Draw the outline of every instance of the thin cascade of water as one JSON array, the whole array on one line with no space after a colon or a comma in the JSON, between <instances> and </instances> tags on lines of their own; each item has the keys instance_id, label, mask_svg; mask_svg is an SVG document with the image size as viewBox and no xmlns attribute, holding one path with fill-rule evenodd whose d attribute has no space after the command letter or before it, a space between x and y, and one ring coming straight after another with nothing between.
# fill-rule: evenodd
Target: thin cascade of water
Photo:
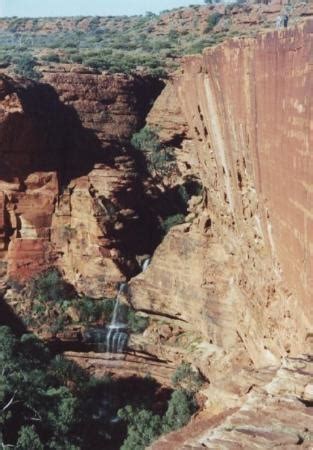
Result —
<instances>
[{"instance_id":1,"label":"thin cascade of water","mask_svg":"<svg viewBox=\"0 0 313 450\"><path fill-rule=\"evenodd\" d=\"M123 351L127 344L128 340L128 336L126 332L122 332L119 334L119 338L117 346L117 352L119 353L123 352Z\"/></svg>"},{"instance_id":2,"label":"thin cascade of water","mask_svg":"<svg viewBox=\"0 0 313 450\"><path fill-rule=\"evenodd\" d=\"M115 353L117 352L117 344L120 332L117 330L119 329L117 329L114 334L113 336L112 345L112 352Z\"/></svg>"},{"instance_id":3,"label":"thin cascade of water","mask_svg":"<svg viewBox=\"0 0 313 450\"><path fill-rule=\"evenodd\" d=\"M118 320L120 307L120 297L123 293L126 287L126 283L121 283L115 300L115 305L114 307L112 319L110 324L112 327L118 324Z\"/></svg>"},{"instance_id":4,"label":"thin cascade of water","mask_svg":"<svg viewBox=\"0 0 313 450\"><path fill-rule=\"evenodd\" d=\"M142 265L142 272L145 272L150 264L151 260L151 258L149 257L145 259Z\"/></svg>"},{"instance_id":5,"label":"thin cascade of water","mask_svg":"<svg viewBox=\"0 0 313 450\"><path fill-rule=\"evenodd\" d=\"M110 328L110 327L109 325L107 334L106 339L106 350L110 352L111 346L111 339L114 333L114 328Z\"/></svg>"},{"instance_id":6,"label":"thin cascade of water","mask_svg":"<svg viewBox=\"0 0 313 450\"><path fill-rule=\"evenodd\" d=\"M120 349L121 349L121 345L123 337L123 333L120 333L118 339L117 346L117 350L118 354Z\"/></svg>"},{"instance_id":7,"label":"thin cascade of water","mask_svg":"<svg viewBox=\"0 0 313 450\"><path fill-rule=\"evenodd\" d=\"M107 326L106 345L106 351L110 353L119 353L123 352L127 344L128 340L128 335L126 331L127 325L123 321L120 310L121 310L120 305L121 307L120 297L124 292L127 286L125 283L121 283L116 297L111 323Z\"/></svg>"}]
</instances>

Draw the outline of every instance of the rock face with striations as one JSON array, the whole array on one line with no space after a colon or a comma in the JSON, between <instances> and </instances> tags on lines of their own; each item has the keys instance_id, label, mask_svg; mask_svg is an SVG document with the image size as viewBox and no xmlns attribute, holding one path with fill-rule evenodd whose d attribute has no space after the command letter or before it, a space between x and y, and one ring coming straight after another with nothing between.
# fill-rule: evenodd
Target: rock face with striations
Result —
<instances>
[{"instance_id":1,"label":"rock face with striations","mask_svg":"<svg viewBox=\"0 0 313 450\"><path fill-rule=\"evenodd\" d=\"M148 78L74 73L47 73L42 84L15 82L5 77L0 79L0 153L2 161L0 172L0 216L1 278L22 282L51 265L57 265L69 281L86 294L98 297L115 291L115 284L136 269L135 253L140 252L146 237L142 230L144 201L136 169L136 162L127 149L129 138L142 124L152 99L158 94L162 86ZM137 238L138 230L142 232L141 242Z\"/></svg>"},{"instance_id":2,"label":"rock face with striations","mask_svg":"<svg viewBox=\"0 0 313 450\"><path fill-rule=\"evenodd\" d=\"M234 39L204 52L203 56L187 57L180 73L176 74L156 102L148 118L149 125L165 124L159 135L164 142L179 142L176 151L181 170L199 177L204 187L202 200L193 206L189 222L172 229L155 253L148 270L131 281L133 303L136 308L179 319L201 331L205 345L199 345L198 352L203 351L203 370L213 382L238 367L249 366L260 367L277 364L282 355L313 351L313 270L312 266L313 250L312 208L313 204L312 103L310 95L312 88L313 22L307 21L304 26L284 31L266 33L252 39ZM167 112L169 104L176 113L174 119ZM196 357L194 351L190 356L191 360Z\"/></svg>"}]
</instances>

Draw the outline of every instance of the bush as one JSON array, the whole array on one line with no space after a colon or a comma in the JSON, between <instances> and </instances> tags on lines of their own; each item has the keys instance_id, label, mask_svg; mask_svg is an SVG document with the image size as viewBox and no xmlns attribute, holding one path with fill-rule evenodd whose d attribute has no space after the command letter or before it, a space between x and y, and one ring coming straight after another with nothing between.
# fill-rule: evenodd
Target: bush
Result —
<instances>
[{"instance_id":1,"label":"bush","mask_svg":"<svg viewBox=\"0 0 313 450\"><path fill-rule=\"evenodd\" d=\"M137 149L143 151L148 151L148 150L157 152L161 149L161 145L157 135L155 131L147 126L143 128L138 132L134 134L131 140L132 145Z\"/></svg>"},{"instance_id":2,"label":"bush","mask_svg":"<svg viewBox=\"0 0 313 450\"><path fill-rule=\"evenodd\" d=\"M154 414L150 411L144 409L138 410L128 405L124 408L118 411L118 416L128 423L128 435L121 448L121 450L143 450L155 440L160 434L162 423L160 416Z\"/></svg>"},{"instance_id":3,"label":"bush","mask_svg":"<svg viewBox=\"0 0 313 450\"><path fill-rule=\"evenodd\" d=\"M182 390L174 391L169 402L167 411L163 419L162 427L162 431L166 433L171 431L176 430L186 425L195 411L195 403L191 395Z\"/></svg>"},{"instance_id":4,"label":"bush","mask_svg":"<svg viewBox=\"0 0 313 450\"><path fill-rule=\"evenodd\" d=\"M192 396L181 389L173 392L165 414L162 418L148 410L135 408L129 405L118 411L118 416L128 424L127 437L120 450L143 450L162 434L175 430L187 424L191 416L196 410L196 405Z\"/></svg>"},{"instance_id":5,"label":"bush","mask_svg":"<svg viewBox=\"0 0 313 450\"><path fill-rule=\"evenodd\" d=\"M19 435L18 440L16 446L16 450L24 450L28 449L37 450L44 450L44 447L40 440L38 434L34 431L34 427L32 426L23 426L19 432Z\"/></svg>"},{"instance_id":6,"label":"bush","mask_svg":"<svg viewBox=\"0 0 313 450\"><path fill-rule=\"evenodd\" d=\"M150 318L139 315L134 311L129 309L128 316L128 325L131 332L136 334L143 333L148 326L149 324L149 319Z\"/></svg>"},{"instance_id":7,"label":"bush","mask_svg":"<svg viewBox=\"0 0 313 450\"><path fill-rule=\"evenodd\" d=\"M74 292L73 288L67 283L63 280L60 274L57 269L50 269L45 272L41 273L33 282L33 289L35 297L39 300L50 301L59 301L68 297L73 296Z\"/></svg>"},{"instance_id":8,"label":"bush","mask_svg":"<svg viewBox=\"0 0 313 450\"><path fill-rule=\"evenodd\" d=\"M207 25L205 31L206 32L211 32L216 25L217 25L220 20L222 16L223 15L217 12L214 12L213 14L208 17L207 21Z\"/></svg>"},{"instance_id":9,"label":"bush","mask_svg":"<svg viewBox=\"0 0 313 450\"><path fill-rule=\"evenodd\" d=\"M15 68L15 73L20 76L31 79L37 80L40 78L40 74L35 70L37 63L36 59L30 54L22 54L19 58L15 59L14 58Z\"/></svg>"},{"instance_id":10,"label":"bush","mask_svg":"<svg viewBox=\"0 0 313 450\"><path fill-rule=\"evenodd\" d=\"M71 56L72 63L73 62L79 64L81 64L83 61L83 59L81 55L75 54Z\"/></svg>"},{"instance_id":11,"label":"bush","mask_svg":"<svg viewBox=\"0 0 313 450\"><path fill-rule=\"evenodd\" d=\"M183 362L176 370L172 377L172 382L174 386L178 386L185 389L190 392L197 392L200 388L203 383L203 380L201 376L197 371L193 370L190 363Z\"/></svg>"},{"instance_id":12,"label":"bush","mask_svg":"<svg viewBox=\"0 0 313 450\"><path fill-rule=\"evenodd\" d=\"M166 233L174 226L184 223L185 219L185 216L182 214L176 214L168 217L162 221L161 226L161 227L165 234Z\"/></svg>"},{"instance_id":13,"label":"bush","mask_svg":"<svg viewBox=\"0 0 313 450\"><path fill-rule=\"evenodd\" d=\"M161 143L155 130L147 126L146 126L137 133L134 134L131 140L133 147L140 151L144 152L146 158L148 169L151 173L155 175L162 176L166 175L172 172L176 166L174 152L173 148L165 146Z\"/></svg>"},{"instance_id":14,"label":"bush","mask_svg":"<svg viewBox=\"0 0 313 450\"><path fill-rule=\"evenodd\" d=\"M82 322L93 322L97 321L102 320L109 322L114 308L115 299L111 299L97 300L86 297L77 300L74 304L79 309L80 318Z\"/></svg>"},{"instance_id":15,"label":"bush","mask_svg":"<svg viewBox=\"0 0 313 450\"><path fill-rule=\"evenodd\" d=\"M44 61L58 63L60 62L60 56L57 54L50 54L43 57L43 59Z\"/></svg>"}]
</instances>

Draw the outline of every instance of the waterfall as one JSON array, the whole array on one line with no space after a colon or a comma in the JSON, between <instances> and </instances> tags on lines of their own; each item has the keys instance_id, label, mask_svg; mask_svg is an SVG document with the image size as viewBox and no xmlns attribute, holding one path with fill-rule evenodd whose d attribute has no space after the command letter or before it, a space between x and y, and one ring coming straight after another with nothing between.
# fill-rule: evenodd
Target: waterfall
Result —
<instances>
[{"instance_id":1,"label":"waterfall","mask_svg":"<svg viewBox=\"0 0 313 450\"><path fill-rule=\"evenodd\" d=\"M128 341L127 324L123 322L123 317L121 317L121 308L120 297L124 292L127 286L125 283L121 283L116 298L112 318L111 323L107 326L106 343L106 351L110 353L122 353L126 346Z\"/></svg>"},{"instance_id":2,"label":"waterfall","mask_svg":"<svg viewBox=\"0 0 313 450\"><path fill-rule=\"evenodd\" d=\"M127 283L121 283L115 300L115 305L114 307L113 314L110 326L112 327L120 325L119 324L118 319L119 319L120 301L120 297L123 293L124 292L127 285L125 284Z\"/></svg>"},{"instance_id":3,"label":"waterfall","mask_svg":"<svg viewBox=\"0 0 313 450\"><path fill-rule=\"evenodd\" d=\"M150 264L151 260L151 258L150 257L146 258L143 262L142 267L142 272L145 272Z\"/></svg>"}]
</instances>

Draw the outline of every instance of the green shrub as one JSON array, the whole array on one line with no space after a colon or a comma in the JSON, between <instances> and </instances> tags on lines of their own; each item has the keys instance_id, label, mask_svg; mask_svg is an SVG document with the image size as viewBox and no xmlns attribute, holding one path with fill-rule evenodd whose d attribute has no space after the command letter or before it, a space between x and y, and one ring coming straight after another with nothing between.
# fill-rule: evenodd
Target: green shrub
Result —
<instances>
[{"instance_id":1,"label":"green shrub","mask_svg":"<svg viewBox=\"0 0 313 450\"><path fill-rule=\"evenodd\" d=\"M144 317L138 314L133 310L129 310L128 315L128 326L131 332L137 334L143 333L148 326L149 324L149 319L148 317Z\"/></svg>"},{"instance_id":2,"label":"green shrub","mask_svg":"<svg viewBox=\"0 0 313 450\"><path fill-rule=\"evenodd\" d=\"M81 64L83 62L83 58L82 56L78 54L75 54L71 56L72 63L73 62L79 64Z\"/></svg>"},{"instance_id":3,"label":"green shrub","mask_svg":"<svg viewBox=\"0 0 313 450\"><path fill-rule=\"evenodd\" d=\"M165 234L166 233L174 226L184 223L185 219L185 216L182 214L175 214L173 215L168 217L162 221L161 226L161 227Z\"/></svg>"},{"instance_id":4,"label":"green shrub","mask_svg":"<svg viewBox=\"0 0 313 450\"><path fill-rule=\"evenodd\" d=\"M15 67L14 69L16 74L23 77L32 79L37 80L40 78L40 74L35 70L35 68L37 64L37 60L30 54L23 54L19 57L14 59Z\"/></svg>"},{"instance_id":5,"label":"green shrub","mask_svg":"<svg viewBox=\"0 0 313 450\"><path fill-rule=\"evenodd\" d=\"M172 377L172 382L174 386L178 386L185 389L190 392L197 392L203 384L203 380L201 376L197 371L193 370L190 363L183 362L180 366L178 366L175 372Z\"/></svg>"},{"instance_id":6,"label":"green shrub","mask_svg":"<svg viewBox=\"0 0 313 450\"><path fill-rule=\"evenodd\" d=\"M146 158L148 169L153 175L162 176L166 175L172 172L176 167L175 157L173 148L165 146L161 143L155 130L147 126L142 129L133 135L131 142L134 148L143 152Z\"/></svg>"},{"instance_id":7,"label":"green shrub","mask_svg":"<svg viewBox=\"0 0 313 450\"><path fill-rule=\"evenodd\" d=\"M168 408L162 422L162 431L166 433L171 431L176 430L186 425L195 411L196 409L194 400L192 396L186 392L182 390L174 391L168 404Z\"/></svg>"},{"instance_id":8,"label":"green shrub","mask_svg":"<svg viewBox=\"0 0 313 450\"><path fill-rule=\"evenodd\" d=\"M149 150L154 151L158 151L161 149L161 145L157 135L155 131L147 126L143 128L138 132L134 134L131 140L132 145L137 149L143 151L147 151Z\"/></svg>"},{"instance_id":9,"label":"green shrub","mask_svg":"<svg viewBox=\"0 0 313 450\"><path fill-rule=\"evenodd\" d=\"M44 450L44 447L40 440L40 438L34 429L34 426L23 426L20 430L18 440L16 446L16 450L25 450L29 449L36 450Z\"/></svg>"},{"instance_id":10,"label":"green shrub","mask_svg":"<svg viewBox=\"0 0 313 450\"><path fill-rule=\"evenodd\" d=\"M152 442L162 434L175 430L187 424L191 416L196 410L196 405L193 396L182 390L178 390L173 392L168 404L167 410L163 418L146 409L135 408L129 405L118 411L118 416L126 422L128 426L127 433L127 437L120 450L143 450L149 446Z\"/></svg>"},{"instance_id":11,"label":"green shrub","mask_svg":"<svg viewBox=\"0 0 313 450\"><path fill-rule=\"evenodd\" d=\"M162 424L161 417L152 413L153 412L143 409L139 410L129 405L118 411L118 416L126 422L128 423L128 435L121 448L121 450L143 450L153 442L160 434Z\"/></svg>"},{"instance_id":12,"label":"green shrub","mask_svg":"<svg viewBox=\"0 0 313 450\"><path fill-rule=\"evenodd\" d=\"M10 65L11 61L11 55L10 55L6 53L1 53L0 56L0 68L6 68Z\"/></svg>"},{"instance_id":13,"label":"green shrub","mask_svg":"<svg viewBox=\"0 0 313 450\"><path fill-rule=\"evenodd\" d=\"M47 55L42 58L44 61L58 63L60 62L60 56L57 54L51 54Z\"/></svg>"},{"instance_id":14,"label":"green shrub","mask_svg":"<svg viewBox=\"0 0 313 450\"><path fill-rule=\"evenodd\" d=\"M205 31L206 32L211 32L213 29L218 23L222 17L222 14L218 13L219 12L214 12L213 14L208 17L207 21L207 25Z\"/></svg>"},{"instance_id":15,"label":"green shrub","mask_svg":"<svg viewBox=\"0 0 313 450\"><path fill-rule=\"evenodd\" d=\"M45 301L59 301L73 295L73 288L67 283L63 279L57 269L52 268L40 274L33 282L33 291L34 295L38 300Z\"/></svg>"},{"instance_id":16,"label":"green shrub","mask_svg":"<svg viewBox=\"0 0 313 450\"><path fill-rule=\"evenodd\" d=\"M81 321L87 323L94 322L102 320L108 322L110 321L114 307L115 299L109 299L97 300L86 297L83 297L74 302L73 305L77 307L80 317Z\"/></svg>"}]
</instances>

